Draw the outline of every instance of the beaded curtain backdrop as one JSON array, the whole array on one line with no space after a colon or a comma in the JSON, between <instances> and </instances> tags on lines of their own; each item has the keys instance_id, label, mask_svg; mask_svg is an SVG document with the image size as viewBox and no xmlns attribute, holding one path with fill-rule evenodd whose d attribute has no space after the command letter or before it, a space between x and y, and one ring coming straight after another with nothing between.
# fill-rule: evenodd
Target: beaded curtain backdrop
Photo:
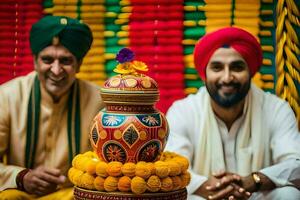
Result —
<instances>
[{"instance_id":1,"label":"beaded curtain backdrop","mask_svg":"<svg viewBox=\"0 0 300 200\"><path fill-rule=\"evenodd\" d=\"M32 59L28 41L30 26L43 15L64 15L80 19L87 23L93 31L94 41L91 49L83 62L78 77L102 85L107 78L115 74L113 70L116 64L115 57L117 52L123 47L129 47L136 52L136 58L145 62L149 65L148 75L156 80L159 86L161 95L157 107L165 113L174 100L182 98L188 94L195 93L203 83L198 76L194 66L192 54L195 42L206 33L225 26L235 26L243 28L249 31L259 39L263 50L263 64L260 70L252 80L262 89L274 93L289 102L295 113L300 126L300 101L299 34L300 30L299 13L300 1L294 0L162 0L35 0L3 0L0 2L1 24L2 30L0 34L0 84L18 76L26 74L33 70Z\"/></svg>"}]
</instances>

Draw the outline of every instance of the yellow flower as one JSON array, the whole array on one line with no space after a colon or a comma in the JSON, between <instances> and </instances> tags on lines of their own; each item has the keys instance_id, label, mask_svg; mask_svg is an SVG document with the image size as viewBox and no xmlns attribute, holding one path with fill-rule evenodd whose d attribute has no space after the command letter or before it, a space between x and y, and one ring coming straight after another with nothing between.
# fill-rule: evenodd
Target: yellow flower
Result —
<instances>
[{"instance_id":1,"label":"yellow flower","mask_svg":"<svg viewBox=\"0 0 300 200\"><path fill-rule=\"evenodd\" d=\"M104 178L108 176L107 170L108 166L109 165L105 162L101 161L96 165L96 174L99 176L104 177Z\"/></svg>"},{"instance_id":2,"label":"yellow flower","mask_svg":"<svg viewBox=\"0 0 300 200\"><path fill-rule=\"evenodd\" d=\"M136 166L136 168L135 175L140 177L144 179L146 179L151 176L151 168L149 168L146 162L138 162Z\"/></svg>"},{"instance_id":3,"label":"yellow flower","mask_svg":"<svg viewBox=\"0 0 300 200\"><path fill-rule=\"evenodd\" d=\"M156 171L156 175L160 177L160 178L164 178L168 176L170 171L170 170L166 162L161 161L157 161L154 163Z\"/></svg>"},{"instance_id":4,"label":"yellow flower","mask_svg":"<svg viewBox=\"0 0 300 200\"><path fill-rule=\"evenodd\" d=\"M111 161L113 162L109 162L106 171L110 176L115 176L113 177L121 176L122 174L121 169L123 165L121 162L115 161Z\"/></svg>"},{"instance_id":5,"label":"yellow flower","mask_svg":"<svg viewBox=\"0 0 300 200\"><path fill-rule=\"evenodd\" d=\"M95 189L97 189L99 191L104 191L105 190L104 185L104 183L105 179L103 177L97 176L94 181L94 185Z\"/></svg>"},{"instance_id":6,"label":"yellow flower","mask_svg":"<svg viewBox=\"0 0 300 200\"><path fill-rule=\"evenodd\" d=\"M161 182L159 177L155 175L152 175L152 177L151 175L147 181L147 189L151 192L156 192L160 190L161 186Z\"/></svg>"},{"instance_id":7,"label":"yellow flower","mask_svg":"<svg viewBox=\"0 0 300 200\"><path fill-rule=\"evenodd\" d=\"M181 172L181 165L174 161L170 160L171 161L166 161L167 164L170 170L169 176L175 176L180 174Z\"/></svg>"},{"instance_id":8,"label":"yellow flower","mask_svg":"<svg viewBox=\"0 0 300 200\"><path fill-rule=\"evenodd\" d=\"M173 182L171 178L169 177L165 177L167 178L163 178L161 181L162 185L161 183L161 190L164 192L168 192L172 190L173 188Z\"/></svg>"},{"instance_id":9,"label":"yellow flower","mask_svg":"<svg viewBox=\"0 0 300 200\"><path fill-rule=\"evenodd\" d=\"M148 67L147 66L144 62L138 61L133 61L132 63L132 67L138 72L144 72L148 71Z\"/></svg>"},{"instance_id":10,"label":"yellow flower","mask_svg":"<svg viewBox=\"0 0 300 200\"><path fill-rule=\"evenodd\" d=\"M91 151L88 151L84 153L83 156L90 158L98 158L97 154L96 153Z\"/></svg>"},{"instance_id":11,"label":"yellow flower","mask_svg":"<svg viewBox=\"0 0 300 200\"><path fill-rule=\"evenodd\" d=\"M94 175L96 172L96 167L99 162L99 160L94 158L93 158L87 162L86 168L86 172L87 172L92 175Z\"/></svg>"},{"instance_id":12,"label":"yellow flower","mask_svg":"<svg viewBox=\"0 0 300 200\"><path fill-rule=\"evenodd\" d=\"M74 167L84 172L86 171L87 164L90 159L91 158L86 157L82 155L80 156L76 159L74 163Z\"/></svg>"},{"instance_id":13,"label":"yellow flower","mask_svg":"<svg viewBox=\"0 0 300 200\"><path fill-rule=\"evenodd\" d=\"M124 176L120 178L118 184L118 189L123 192L127 192L130 191L131 187L131 178L128 177L128 176Z\"/></svg>"},{"instance_id":14,"label":"yellow flower","mask_svg":"<svg viewBox=\"0 0 300 200\"><path fill-rule=\"evenodd\" d=\"M177 190L181 188L183 188L182 180L180 176L174 176L169 178L173 179L172 180L173 184L173 190Z\"/></svg>"},{"instance_id":15,"label":"yellow flower","mask_svg":"<svg viewBox=\"0 0 300 200\"><path fill-rule=\"evenodd\" d=\"M186 172L182 173L181 177L180 175L182 182L182 186L185 187L190 183L191 177L190 173L188 171L184 171Z\"/></svg>"},{"instance_id":16,"label":"yellow flower","mask_svg":"<svg viewBox=\"0 0 300 200\"><path fill-rule=\"evenodd\" d=\"M81 175L80 178L79 185L77 185L83 188L91 190L95 189L94 182L94 178L95 180L94 176L91 175L87 173L85 173Z\"/></svg>"},{"instance_id":17,"label":"yellow flower","mask_svg":"<svg viewBox=\"0 0 300 200\"><path fill-rule=\"evenodd\" d=\"M150 170L151 174L151 175L155 175L156 173L156 171L154 163L150 162L147 163L147 168Z\"/></svg>"},{"instance_id":18,"label":"yellow flower","mask_svg":"<svg viewBox=\"0 0 300 200\"><path fill-rule=\"evenodd\" d=\"M107 192L112 192L117 190L118 186L118 178L110 176L106 178L104 182L104 187Z\"/></svg>"},{"instance_id":19,"label":"yellow flower","mask_svg":"<svg viewBox=\"0 0 300 200\"><path fill-rule=\"evenodd\" d=\"M76 166L78 161L80 158L80 157L84 156L81 154L79 154L75 156L72 161L72 166L76 168L75 166Z\"/></svg>"},{"instance_id":20,"label":"yellow flower","mask_svg":"<svg viewBox=\"0 0 300 200\"><path fill-rule=\"evenodd\" d=\"M130 62L127 62L123 63L121 65L121 63L117 65L115 69L113 71L120 74L131 74L135 72L135 71L131 65L131 63Z\"/></svg>"},{"instance_id":21,"label":"yellow flower","mask_svg":"<svg viewBox=\"0 0 300 200\"><path fill-rule=\"evenodd\" d=\"M68 177L70 181L74 184L73 179L73 178L76 173L77 169L73 167L71 167L68 171Z\"/></svg>"},{"instance_id":22,"label":"yellow flower","mask_svg":"<svg viewBox=\"0 0 300 200\"><path fill-rule=\"evenodd\" d=\"M137 176L135 177L131 180L131 191L136 194L141 194L145 192L147 188L147 185L144 179L140 177Z\"/></svg>"},{"instance_id":23,"label":"yellow flower","mask_svg":"<svg viewBox=\"0 0 300 200\"><path fill-rule=\"evenodd\" d=\"M121 170L124 175L130 177L136 176L135 175L136 164L131 162L127 162L129 163L125 163L122 167Z\"/></svg>"},{"instance_id":24,"label":"yellow flower","mask_svg":"<svg viewBox=\"0 0 300 200\"><path fill-rule=\"evenodd\" d=\"M179 156L172 159L172 160L178 163L179 164L180 164L182 172L187 170L189 166L189 162L188 159L182 156Z\"/></svg>"},{"instance_id":25,"label":"yellow flower","mask_svg":"<svg viewBox=\"0 0 300 200\"><path fill-rule=\"evenodd\" d=\"M72 177L72 183L77 186L81 185L80 184L81 178L81 174L82 176L84 172L79 170L76 170L73 176Z\"/></svg>"}]
</instances>

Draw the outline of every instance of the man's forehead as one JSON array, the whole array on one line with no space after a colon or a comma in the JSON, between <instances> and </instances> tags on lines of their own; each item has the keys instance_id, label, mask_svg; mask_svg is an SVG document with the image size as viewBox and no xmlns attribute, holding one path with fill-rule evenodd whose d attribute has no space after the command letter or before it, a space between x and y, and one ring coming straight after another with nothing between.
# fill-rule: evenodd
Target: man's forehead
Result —
<instances>
[{"instance_id":1,"label":"man's forehead","mask_svg":"<svg viewBox=\"0 0 300 200\"><path fill-rule=\"evenodd\" d=\"M210 58L210 62L214 60L218 60L222 61L222 60L230 58L236 60L240 60L246 62L242 55L237 51L233 48L226 48L222 47L220 48L219 48L214 52Z\"/></svg>"},{"instance_id":2,"label":"man's forehead","mask_svg":"<svg viewBox=\"0 0 300 200\"><path fill-rule=\"evenodd\" d=\"M42 50L39 54L39 56L43 56L47 55L52 56L56 55L56 56L73 57L75 56L67 49L63 46L59 45L60 46L56 46L52 45L53 46L49 46Z\"/></svg>"}]
</instances>

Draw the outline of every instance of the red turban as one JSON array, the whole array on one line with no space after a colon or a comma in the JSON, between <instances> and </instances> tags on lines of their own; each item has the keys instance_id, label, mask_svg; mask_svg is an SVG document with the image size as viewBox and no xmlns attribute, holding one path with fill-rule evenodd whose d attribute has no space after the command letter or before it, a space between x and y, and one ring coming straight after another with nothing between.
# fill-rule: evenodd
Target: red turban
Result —
<instances>
[{"instance_id":1,"label":"red turban","mask_svg":"<svg viewBox=\"0 0 300 200\"><path fill-rule=\"evenodd\" d=\"M240 53L247 63L250 71L251 77L258 71L262 63L262 52L261 47L256 38L252 35L244 30L238 28L230 27L226 27L228 28L223 28L211 33L207 34L200 39L195 46L194 53L194 60L195 66L201 78L204 80L206 79L206 68L210 58L217 49L223 46L229 46L233 48Z\"/></svg>"}]
</instances>

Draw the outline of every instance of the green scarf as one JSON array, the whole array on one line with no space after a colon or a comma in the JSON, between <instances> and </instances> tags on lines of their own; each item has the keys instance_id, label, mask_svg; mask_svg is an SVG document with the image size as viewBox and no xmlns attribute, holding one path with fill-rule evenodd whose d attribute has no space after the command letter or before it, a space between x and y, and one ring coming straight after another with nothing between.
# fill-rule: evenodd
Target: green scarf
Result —
<instances>
[{"instance_id":1,"label":"green scarf","mask_svg":"<svg viewBox=\"0 0 300 200\"><path fill-rule=\"evenodd\" d=\"M41 100L40 82L36 75L34 82L31 92L28 106L27 123L26 147L25 154L25 167L32 169L34 165L34 163L36 152L37 143L39 135L39 123ZM67 124L68 122L67 128L68 134L69 160L69 164L71 164L73 157L80 152L80 103L79 92L78 81L75 81L71 88L71 92L70 92L68 100L68 119Z\"/></svg>"}]
</instances>

